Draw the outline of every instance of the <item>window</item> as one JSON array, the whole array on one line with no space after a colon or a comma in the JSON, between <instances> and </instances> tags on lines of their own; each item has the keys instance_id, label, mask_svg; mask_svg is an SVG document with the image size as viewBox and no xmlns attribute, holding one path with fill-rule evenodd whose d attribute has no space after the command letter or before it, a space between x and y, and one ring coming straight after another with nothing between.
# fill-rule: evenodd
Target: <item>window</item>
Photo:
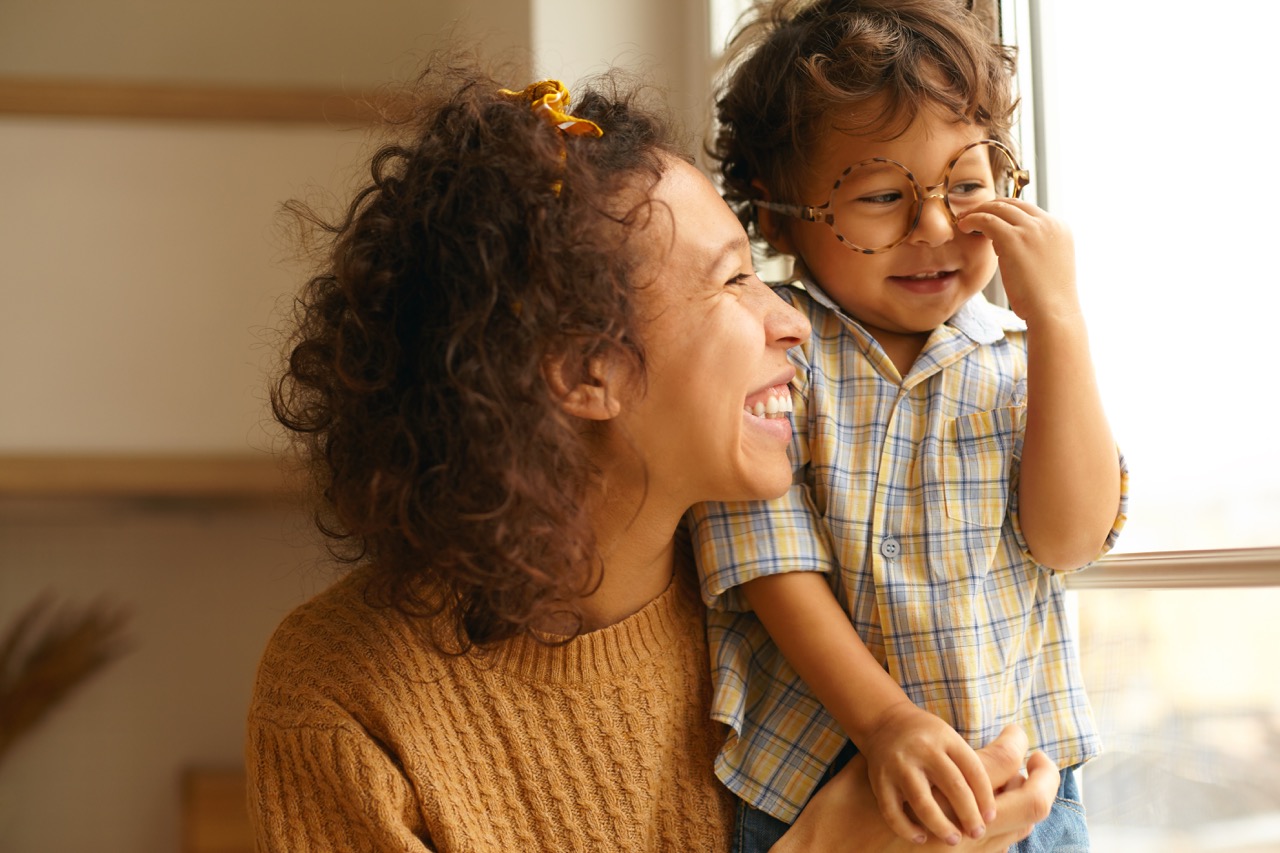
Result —
<instances>
[{"instance_id":1,"label":"window","mask_svg":"<svg viewBox=\"0 0 1280 853\"><path fill-rule=\"evenodd\" d=\"M1069 4L1005 0L1004 10L1017 24L1020 61L1031 74L1028 95L1039 203L1070 223L1076 238L1078 278L1098 375L1111 422L1133 473L1129 521L1116 556L1068 581L1077 592L1082 664L1107 751L1084 770L1083 784L1096 850L1184 852L1280 850L1280 683L1272 657L1280 636L1274 614L1280 602L1280 446L1273 438L1280 402L1266 369L1274 362L1271 324L1280 307L1280 282L1269 257L1280 210L1252 176L1271 171L1270 103L1280 75L1268 61L1280 6L1226 0L1208 16L1187 4L1123 4L1078 0Z\"/></svg>"},{"instance_id":2,"label":"window","mask_svg":"<svg viewBox=\"0 0 1280 853\"><path fill-rule=\"evenodd\" d=\"M1040 78L1036 93L1040 203L1070 223L1076 238L1079 280L1099 378L1113 427L1133 471L1131 519L1121 541L1126 552L1280 546L1280 392L1274 376L1276 323L1280 316L1280 270L1273 250L1280 232L1280 207L1269 187L1276 166L1272 108L1280 79L1274 57L1280 5L1225 0L1206 15L1204 6L1074 0L1070 3L1029 3L1038 39L1021 50Z\"/></svg>"}]
</instances>

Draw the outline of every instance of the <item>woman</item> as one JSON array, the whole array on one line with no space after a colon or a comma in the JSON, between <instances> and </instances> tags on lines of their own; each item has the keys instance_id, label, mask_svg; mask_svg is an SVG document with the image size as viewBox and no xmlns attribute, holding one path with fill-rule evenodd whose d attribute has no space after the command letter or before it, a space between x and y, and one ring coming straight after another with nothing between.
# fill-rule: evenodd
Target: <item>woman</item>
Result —
<instances>
[{"instance_id":1,"label":"woman","mask_svg":"<svg viewBox=\"0 0 1280 853\"><path fill-rule=\"evenodd\" d=\"M551 80L514 93L469 70L425 75L422 101L404 142L374 156L371 181L335 227L329 261L302 296L290 362L272 397L278 419L301 438L323 495L321 527L356 569L284 620L263 656L250 712L247 751L251 807L260 850L721 850L729 848L732 803L711 769L720 734L708 717L709 688L702 609L679 528L685 510L699 500L764 498L789 485L786 351L808 333L807 323L754 277L747 237L709 183L680 156L661 123L626 93L588 92L570 115L567 93ZM865 768L855 762L816 798L778 849L896 849L865 785ZM1001 850L1046 812L1058 779L1051 764L1033 756L1026 785L1016 773L1025 744L1012 732L991 751L993 780L1014 779L980 849Z\"/></svg>"}]
</instances>

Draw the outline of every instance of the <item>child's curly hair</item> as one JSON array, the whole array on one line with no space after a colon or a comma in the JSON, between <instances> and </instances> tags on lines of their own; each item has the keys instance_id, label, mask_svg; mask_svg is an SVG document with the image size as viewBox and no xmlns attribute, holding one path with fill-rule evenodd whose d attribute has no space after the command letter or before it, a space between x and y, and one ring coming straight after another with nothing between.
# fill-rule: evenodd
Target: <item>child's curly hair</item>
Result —
<instances>
[{"instance_id":1,"label":"child's curly hair","mask_svg":"<svg viewBox=\"0 0 1280 853\"><path fill-rule=\"evenodd\" d=\"M372 159L371 182L358 192L340 221L327 224L298 202L289 209L329 234L327 261L298 299L287 364L270 389L274 417L296 436L322 496L316 521L338 557L372 565L373 599L417 616L444 616L440 646L459 652L519 634L552 614L576 616L572 603L597 582L598 559L585 499L592 471L579 424L565 414L544 378L544 366L553 361L567 378L584 377L593 358L619 357L642 377L644 358L638 335L633 277L636 253L626 240L644 222L643 200L626 209L619 199L643 199L677 149L665 122L613 76L574 94L574 114L597 123L603 138L567 137L532 113L528 102L499 94L500 84L475 68L449 65L424 73L404 141L382 147Z\"/></svg>"},{"instance_id":2,"label":"child's curly hair","mask_svg":"<svg viewBox=\"0 0 1280 853\"><path fill-rule=\"evenodd\" d=\"M984 128L990 137L1008 144L1016 104L1011 87L1015 62L1013 50L993 42L978 17L957 0L776 0L760 5L734 37L728 59L730 72L717 103L718 128L707 153L719 164L725 196L745 226L756 236L752 201L762 196L752 182L759 181L779 200L797 200L801 180L820 134L830 126L851 134L893 136L904 131L923 108L930 107ZM859 109L873 103L875 110Z\"/></svg>"}]
</instances>

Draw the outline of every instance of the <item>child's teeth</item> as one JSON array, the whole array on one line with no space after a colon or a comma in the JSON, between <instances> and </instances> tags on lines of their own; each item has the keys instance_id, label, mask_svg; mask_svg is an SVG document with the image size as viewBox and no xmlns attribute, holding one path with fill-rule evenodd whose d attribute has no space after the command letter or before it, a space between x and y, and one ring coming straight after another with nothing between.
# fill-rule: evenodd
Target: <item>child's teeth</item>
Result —
<instances>
[{"instance_id":1,"label":"child's teeth","mask_svg":"<svg viewBox=\"0 0 1280 853\"><path fill-rule=\"evenodd\" d=\"M773 416L778 414L780 410L778 398L775 396L769 396L765 411L768 416Z\"/></svg>"},{"instance_id":2,"label":"child's teeth","mask_svg":"<svg viewBox=\"0 0 1280 853\"><path fill-rule=\"evenodd\" d=\"M757 402L754 407L753 414L757 417L762 417L765 413L765 405L761 402Z\"/></svg>"}]
</instances>

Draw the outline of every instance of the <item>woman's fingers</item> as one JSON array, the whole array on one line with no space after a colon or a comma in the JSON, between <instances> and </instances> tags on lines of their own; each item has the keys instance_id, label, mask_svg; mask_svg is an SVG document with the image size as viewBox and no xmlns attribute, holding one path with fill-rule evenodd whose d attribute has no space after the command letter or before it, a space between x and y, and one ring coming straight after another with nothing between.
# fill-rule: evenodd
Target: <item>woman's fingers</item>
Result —
<instances>
[{"instance_id":1,"label":"woman's fingers","mask_svg":"<svg viewBox=\"0 0 1280 853\"><path fill-rule=\"evenodd\" d=\"M975 751L983 765L988 778L993 788L1000 789L1009 783L1011 779L1021 776L1021 770L1029 743L1025 733L1018 725L1010 724L1004 728L997 738L987 745Z\"/></svg>"}]
</instances>

